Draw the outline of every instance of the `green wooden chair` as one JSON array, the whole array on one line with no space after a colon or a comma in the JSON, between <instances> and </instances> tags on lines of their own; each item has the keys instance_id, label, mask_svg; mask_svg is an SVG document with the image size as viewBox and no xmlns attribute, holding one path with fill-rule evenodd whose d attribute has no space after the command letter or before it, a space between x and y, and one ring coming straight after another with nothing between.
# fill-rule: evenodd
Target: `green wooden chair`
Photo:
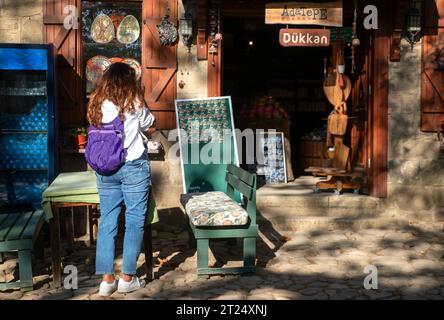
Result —
<instances>
[{"instance_id":1,"label":"green wooden chair","mask_svg":"<svg viewBox=\"0 0 444 320\"><path fill-rule=\"evenodd\" d=\"M28 291L33 289L32 256L33 248L37 249L37 253L42 256L43 245L41 237L39 237L40 231L44 221L44 214L43 210L37 210L33 211L25 211L13 213L6 213L0 214L0 253L17 251L19 260L19 271L20 281L5 283L0 283L0 290L4 290L20 288L23 291Z\"/></svg>"},{"instance_id":2,"label":"green wooden chair","mask_svg":"<svg viewBox=\"0 0 444 320\"><path fill-rule=\"evenodd\" d=\"M181 197L181 202L188 216L190 231L197 241L197 272L198 276L206 276L220 274L232 274L253 273L257 270L255 265L256 257L256 239L258 236L258 227L256 223L256 175L248 172L240 168L233 165L228 165L226 175L227 189L225 193L216 191L212 192L183 194ZM209 268L208 263L209 239L240 238L243 240L243 267ZM239 205L236 201L236 191L241 193L245 202L243 206Z\"/></svg>"}]
</instances>

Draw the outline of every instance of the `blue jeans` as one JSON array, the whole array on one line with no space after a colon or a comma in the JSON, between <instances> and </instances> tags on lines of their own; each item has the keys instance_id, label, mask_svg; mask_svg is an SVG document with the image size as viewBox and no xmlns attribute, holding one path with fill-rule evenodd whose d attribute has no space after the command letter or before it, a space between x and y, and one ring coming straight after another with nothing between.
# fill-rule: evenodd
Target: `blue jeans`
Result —
<instances>
[{"instance_id":1,"label":"blue jeans","mask_svg":"<svg viewBox=\"0 0 444 320\"><path fill-rule=\"evenodd\" d=\"M125 231L123 249L123 273L129 275L136 275L137 262L141 249L144 231L145 219L148 206L148 197L150 185L150 168L149 161L144 158L136 160L126 162L113 176L104 176L97 174L97 183L100 199L100 207L101 215L98 230L98 235L96 251L96 274L114 274L115 241L118 230L118 220L121 209L122 202L126 205L125 220Z\"/></svg>"}]
</instances>

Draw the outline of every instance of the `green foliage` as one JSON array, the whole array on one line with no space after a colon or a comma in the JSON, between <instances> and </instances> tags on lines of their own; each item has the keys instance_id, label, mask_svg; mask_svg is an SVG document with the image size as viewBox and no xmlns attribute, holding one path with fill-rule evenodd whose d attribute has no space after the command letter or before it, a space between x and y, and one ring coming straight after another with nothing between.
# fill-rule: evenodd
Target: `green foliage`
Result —
<instances>
[{"instance_id":1,"label":"green foliage","mask_svg":"<svg viewBox=\"0 0 444 320\"><path fill-rule=\"evenodd\" d=\"M87 128L83 127L79 127L71 129L71 135L74 136L87 136Z\"/></svg>"}]
</instances>

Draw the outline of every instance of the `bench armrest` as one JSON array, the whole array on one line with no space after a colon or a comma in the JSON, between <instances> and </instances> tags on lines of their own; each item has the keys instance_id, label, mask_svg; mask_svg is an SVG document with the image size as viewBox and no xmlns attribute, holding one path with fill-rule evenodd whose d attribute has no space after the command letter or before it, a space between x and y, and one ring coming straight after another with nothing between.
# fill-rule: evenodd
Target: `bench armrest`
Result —
<instances>
[{"instance_id":1,"label":"bench armrest","mask_svg":"<svg viewBox=\"0 0 444 320\"><path fill-rule=\"evenodd\" d=\"M247 201L246 206L246 210L252 224L256 224L256 197L257 179L256 174L252 174L245 170L234 165L228 165L227 170L226 178L227 186L227 195L229 195L231 199L235 200L235 190L241 193Z\"/></svg>"}]
</instances>

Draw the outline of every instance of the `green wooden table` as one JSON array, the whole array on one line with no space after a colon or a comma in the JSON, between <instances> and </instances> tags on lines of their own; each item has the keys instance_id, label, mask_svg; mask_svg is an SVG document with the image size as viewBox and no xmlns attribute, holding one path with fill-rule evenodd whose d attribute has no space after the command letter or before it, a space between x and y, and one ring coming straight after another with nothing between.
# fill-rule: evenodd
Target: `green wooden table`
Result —
<instances>
[{"instance_id":1,"label":"green wooden table","mask_svg":"<svg viewBox=\"0 0 444 320\"><path fill-rule=\"evenodd\" d=\"M45 213L45 219L50 223L50 237L52 261L53 282L56 287L61 286L61 266L60 243L60 220L61 208L70 208L82 206L87 207L90 241L92 240L91 208L96 209L100 202L96 182L96 177L94 171L79 172L63 173L59 175L43 193L42 205ZM158 222L158 216L154 199L151 191L149 198L149 208L144 236L144 245L147 270L147 282L153 279L152 246L151 224ZM68 238L71 238L71 232L68 227Z\"/></svg>"}]
</instances>

